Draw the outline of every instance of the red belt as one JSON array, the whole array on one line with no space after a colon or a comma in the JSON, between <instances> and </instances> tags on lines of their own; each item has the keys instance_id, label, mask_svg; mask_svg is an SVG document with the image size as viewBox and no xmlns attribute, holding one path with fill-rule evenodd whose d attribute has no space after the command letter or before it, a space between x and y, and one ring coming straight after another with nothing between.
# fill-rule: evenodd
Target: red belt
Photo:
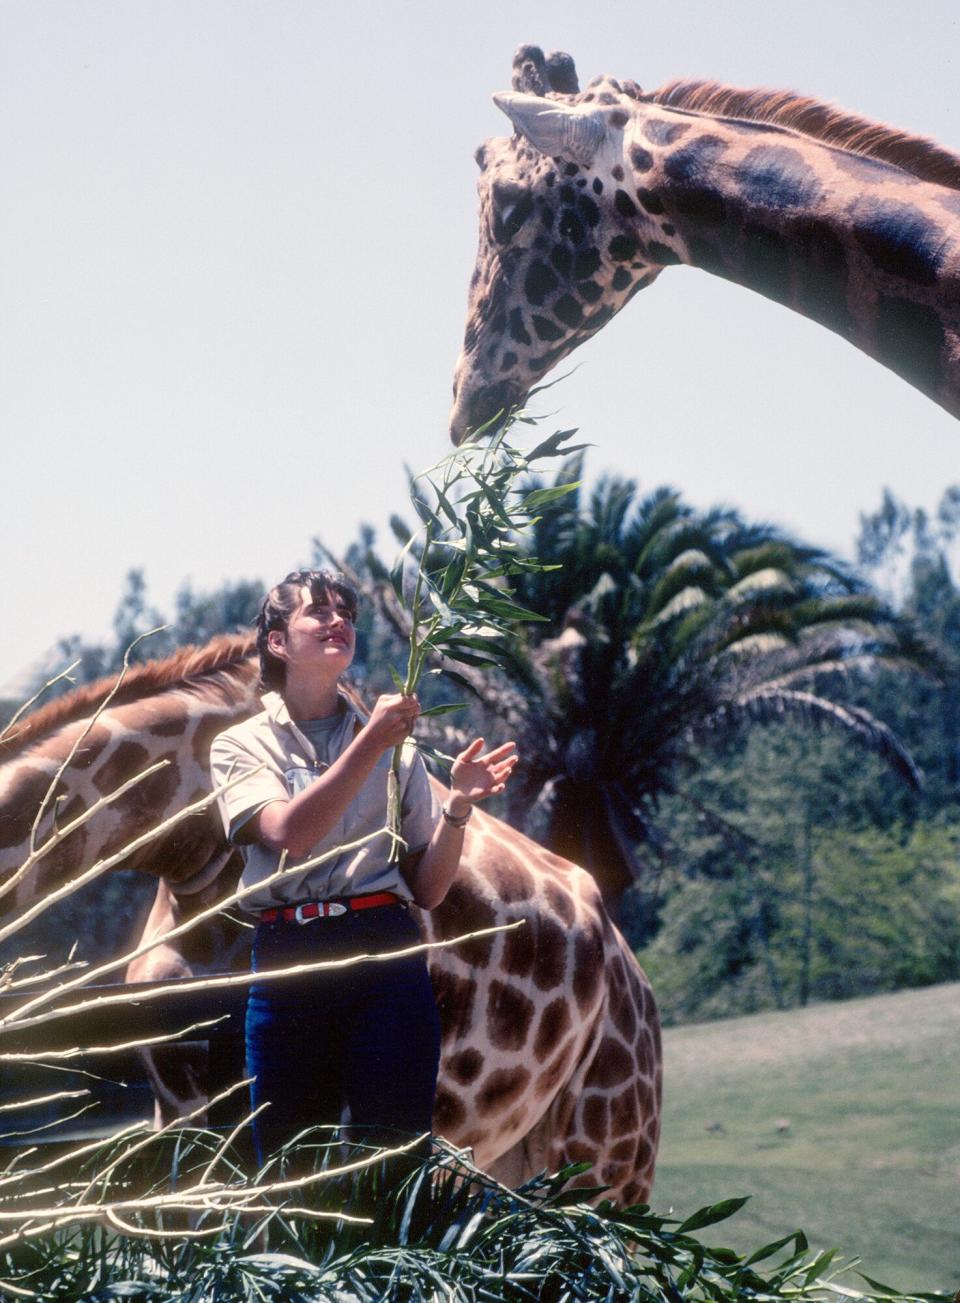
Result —
<instances>
[{"instance_id":1,"label":"red belt","mask_svg":"<svg viewBox=\"0 0 960 1303\"><path fill-rule=\"evenodd\" d=\"M380 892L334 900L310 902L282 908L273 908L261 912L260 917L262 922L274 922L281 919L286 922L304 923L314 918L339 916L351 911L360 910L400 903L400 898L392 892Z\"/></svg>"}]
</instances>

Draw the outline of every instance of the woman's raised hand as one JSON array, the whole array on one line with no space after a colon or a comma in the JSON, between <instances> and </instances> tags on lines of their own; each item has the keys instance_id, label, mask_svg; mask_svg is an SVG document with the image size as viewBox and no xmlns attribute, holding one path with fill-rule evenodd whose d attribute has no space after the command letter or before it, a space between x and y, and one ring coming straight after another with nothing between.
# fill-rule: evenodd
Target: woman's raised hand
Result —
<instances>
[{"instance_id":1,"label":"woman's raised hand","mask_svg":"<svg viewBox=\"0 0 960 1303\"><path fill-rule=\"evenodd\" d=\"M485 739L477 738L464 750L457 755L451 773L451 796L471 805L503 790L519 759L514 742L507 742L485 754L481 754Z\"/></svg>"}]
</instances>

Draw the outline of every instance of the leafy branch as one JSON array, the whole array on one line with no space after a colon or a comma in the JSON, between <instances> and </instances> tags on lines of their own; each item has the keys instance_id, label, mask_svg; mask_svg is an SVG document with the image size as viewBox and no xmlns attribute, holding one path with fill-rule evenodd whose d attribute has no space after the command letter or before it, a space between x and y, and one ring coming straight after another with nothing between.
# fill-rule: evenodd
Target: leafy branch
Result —
<instances>
[{"instance_id":1,"label":"leafy branch","mask_svg":"<svg viewBox=\"0 0 960 1303\"><path fill-rule=\"evenodd\" d=\"M525 550L521 537L535 525L544 507L579 487L578 482L542 488L523 484L536 464L576 452L587 445L570 445L575 430L558 431L527 452L507 441L510 423L492 439L485 442L484 432L413 479L411 499L422 527L407 539L390 575L394 591L411 616L406 675L393 670L396 687L406 696L414 693L432 657L480 668L502 668L516 625L547 618L515 601L514 578L525 573L550 571L560 567ZM400 774L401 746L394 749L388 788L389 827L393 839L392 858L397 860L402 852ZM441 673L467 687L466 681L446 664L431 673ZM422 715L444 713L461 708L460 702L432 707Z\"/></svg>"}]
</instances>

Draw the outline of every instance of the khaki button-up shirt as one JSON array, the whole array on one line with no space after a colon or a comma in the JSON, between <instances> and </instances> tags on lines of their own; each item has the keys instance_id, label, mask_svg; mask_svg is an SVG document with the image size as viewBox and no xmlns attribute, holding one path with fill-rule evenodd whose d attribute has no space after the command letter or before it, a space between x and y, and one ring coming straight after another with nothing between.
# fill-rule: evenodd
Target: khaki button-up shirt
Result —
<instances>
[{"instance_id":1,"label":"khaki button-up shirt","mask_svg":"<svg viewBox=\"0 0 960 1303\"><path fill-rule=\"evenodd\" d=\"M263 696L263 712L220 733L211 746L211 770L215 786L249 773L249 777L219 795L218 804L228 838L235 842L242 827L269 803L289 800L329 766L318 760L312 743L294 723L280 694L268 693ZM253 893L242 902L242 907L252 913L283 904L387 891L409 900L413 897L397 865L389 863L390 839L386 831L363 845L331 857L322 864ZM393 749L386 749L357 796L331 830L303 858L287 857L285 870L384 828L387 822L387 781ZM410 854L428 845L440 816L440 806L431 789L423 763L410 742L403 747L400 781L402 796L402 834ZM273 875L279 867L279 854L256 842L239 841L245 862L240 886L249 888ZM329 739L330 764L345 750L365 720L344 697L344 717Z\"/></svg>"}]
</instances>

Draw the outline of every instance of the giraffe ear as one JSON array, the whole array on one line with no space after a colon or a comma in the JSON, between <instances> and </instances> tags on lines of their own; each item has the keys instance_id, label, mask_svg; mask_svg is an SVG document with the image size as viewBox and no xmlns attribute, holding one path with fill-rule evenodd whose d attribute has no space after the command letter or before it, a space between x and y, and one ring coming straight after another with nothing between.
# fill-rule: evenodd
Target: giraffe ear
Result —
<instances>
[{"instance_id":1,"label":"giraffe ear","mask_svg":"<svg viewBox=\"0 0 960 1303\"><path fill-rule=\"evenodd\" d=\"M587 111L538 96L512 92L501 92L493 96L494 102L510 119L516 130L541 152L550 157L560 156L587 167L592 161L606 133L606 123L603 114L594 109Z\"/></svg>"}]
</instances>

